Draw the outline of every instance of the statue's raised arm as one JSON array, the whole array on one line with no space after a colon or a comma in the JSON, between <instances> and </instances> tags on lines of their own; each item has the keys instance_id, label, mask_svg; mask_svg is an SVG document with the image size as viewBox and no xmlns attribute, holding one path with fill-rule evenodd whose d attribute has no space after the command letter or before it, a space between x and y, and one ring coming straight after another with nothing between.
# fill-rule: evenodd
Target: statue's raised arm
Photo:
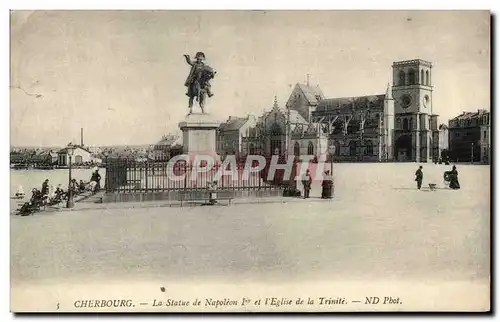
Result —
<instances>
[{"instance_id":1,"label":"statue's raised arm","mask_svg":"<svg viewBox=\"0 0 500 322\"><path fill-rule=\"evenodd\" d=\"M190 64L188 65L193 66L194 62L192 60L191 62L190 55L186 54L184 56L186 60L187 64Z\"/></svg>"}]
</instances>

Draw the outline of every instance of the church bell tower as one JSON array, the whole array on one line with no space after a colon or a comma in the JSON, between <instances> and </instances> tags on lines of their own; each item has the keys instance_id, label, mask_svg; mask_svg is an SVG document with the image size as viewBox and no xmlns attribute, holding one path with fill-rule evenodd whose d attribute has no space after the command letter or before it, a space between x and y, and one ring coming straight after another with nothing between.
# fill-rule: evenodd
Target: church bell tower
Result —
<instances>
[{"instance_id":1,"label":"church bell tower","mask_svg":"<svg viewBox=\"0 0 500 322\"><path fill-rule=\"evenodd\" d=\"M432 63L425 60L415 59L411 60L394 62L392 66L393 70L393 80L392 93L394 101L395 123L395 133L394 158L399 161L426 162L431 159L432 147L432 132L430 128L430 119L432 114L432 93L433 89L432 82Z\"/></svg>"}]
</instances>

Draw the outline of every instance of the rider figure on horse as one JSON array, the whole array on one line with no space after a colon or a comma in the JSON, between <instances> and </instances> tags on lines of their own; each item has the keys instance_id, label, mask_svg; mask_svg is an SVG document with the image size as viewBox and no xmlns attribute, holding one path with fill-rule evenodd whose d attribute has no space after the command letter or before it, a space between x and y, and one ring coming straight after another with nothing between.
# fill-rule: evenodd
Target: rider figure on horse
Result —
<instances>
[{"instance_id":1,"label":"rider figure on horse","mask_svg":"<svg viewBox=\"0 0 500 322\"><path fill-rule=\"evenodd\" d=\"M211 67L205 64L205 56L203 52L198 52L195 56L195 60L193 61L191 60L189 55L184 55L186 61L191 67L190 72L184 85L188 88L186 95L190 98L189 101L189 108L192 109L194 97L199 103L203 111L204 103L204 96L205 92L210 98L214 95L211 91L211 86L209 82L214 76L215 74Z\"/></svg>"}]
</instances>

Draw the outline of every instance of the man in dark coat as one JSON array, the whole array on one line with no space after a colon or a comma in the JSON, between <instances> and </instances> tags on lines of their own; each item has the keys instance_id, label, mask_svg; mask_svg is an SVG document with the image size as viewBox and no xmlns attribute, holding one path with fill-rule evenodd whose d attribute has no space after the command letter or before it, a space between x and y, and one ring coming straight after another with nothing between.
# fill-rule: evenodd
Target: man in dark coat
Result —
<instances>
[{"instance_id":1,"label":"man in dark coat","mask_svg":"<svg viewBox=\"0 0 500 322\"><path fill-rule=\"evenodd\" d=\"M311 188L312 180L309 169L307 169L305 174L304 174L302 178L302 182L304 189L304 199L309 198L309 196Z\"/></svg>"},{"instance_id":2,"label":"man in dark coat","mask_svg":"<svg viewBox=\"0 0 500 322\"><path fill-rule=\"evenodd\" d=\"M44 195L48 195L49 193L49 181L47 178L43 183L42 185L41 194Z\"/></svg>"},{"instance_id":3,"label":"man in dark coat","mask_svg":"<svg viewBox=\"0 0 500 322\"><path fill-rule=\"evenodd\" d=\"M417 182L417 186L418 190L420 190L422 185L423 177L422 167L421 165L417 171L416 170L415 177L416 175L415 181Z\"/></svg>"}]
</instances>

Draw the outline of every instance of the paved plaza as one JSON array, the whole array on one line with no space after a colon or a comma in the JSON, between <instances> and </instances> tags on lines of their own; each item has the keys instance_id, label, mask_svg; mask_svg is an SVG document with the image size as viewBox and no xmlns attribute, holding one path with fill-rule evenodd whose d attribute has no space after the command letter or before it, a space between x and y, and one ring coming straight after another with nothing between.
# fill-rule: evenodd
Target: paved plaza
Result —
<instances>
[{"instance_id":1,"label":"paved plaza","mask_svg":"<svg viewBox=\"0 0 500 322\"><path fill-rule=\"evenodd\" d=\"M13 285L42 281L124 278L139 279L159 278L176 280L206 278L225 280L257 279L263 281L305 281L328 276L332 278L357 279L397 278L427 280L485 280L489 279L490 223L489 166L459 166L462 190L415 191L413 179L414 164L402 165L398 169L407 169L405 176L391 170L391 165L372 165L361 176L361 172L367 165L338 166L336 177L336 196L330 201L319 200L319 186L313 186L313 199L262 203L247 203L215 207L164 207L100 209L50 213L27 217L11 216L11 276ZM424 183L438 177L446 167L427 164L424 168Z\"/></svg>"}]
</instances>

